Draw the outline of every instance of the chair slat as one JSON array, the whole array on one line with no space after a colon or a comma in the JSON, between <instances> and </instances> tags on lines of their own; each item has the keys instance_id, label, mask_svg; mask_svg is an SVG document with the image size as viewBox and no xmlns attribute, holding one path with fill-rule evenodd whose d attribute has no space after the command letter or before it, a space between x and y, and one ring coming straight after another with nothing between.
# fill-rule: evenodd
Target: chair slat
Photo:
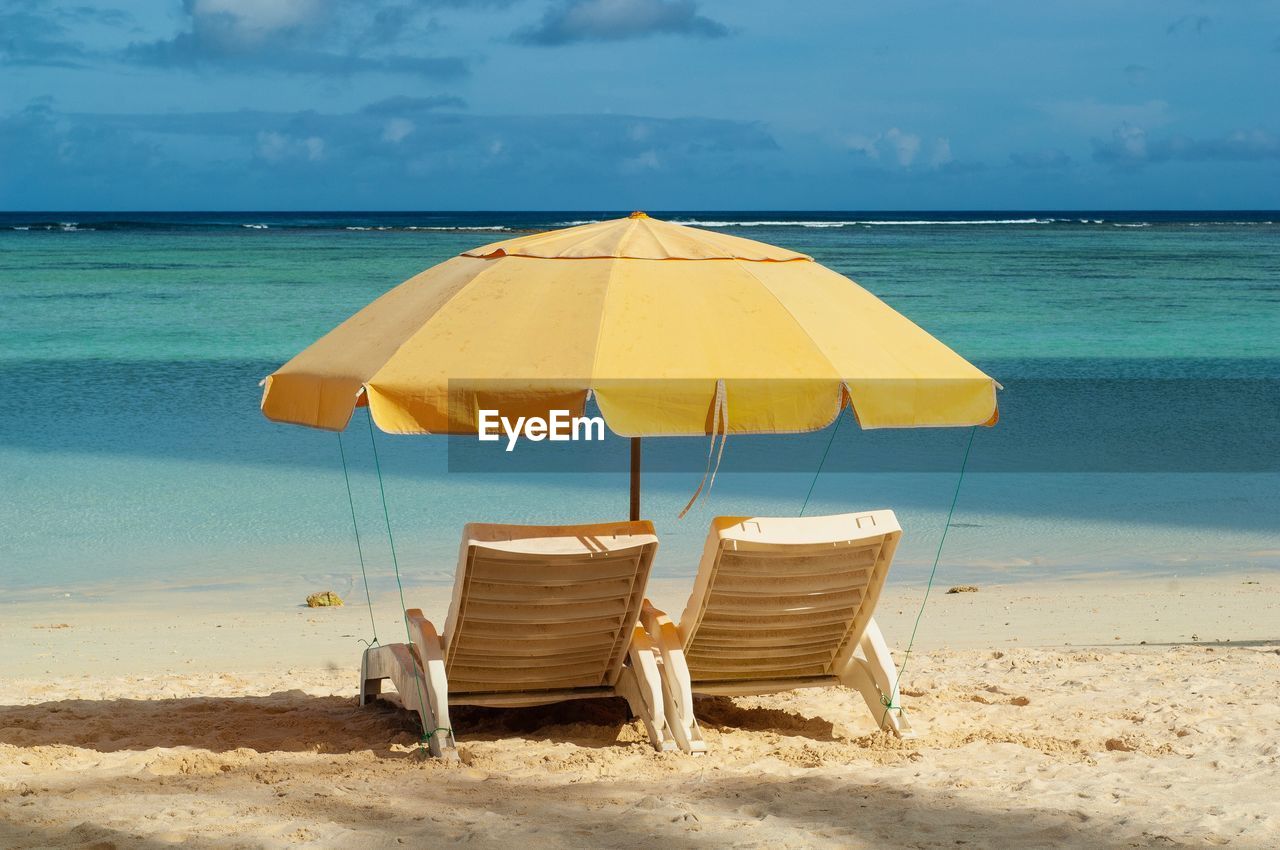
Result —
<instances>
[{"instance_id":1,"label":"chair slat","mask_svg":"<svg viewBox=\"0 0 1280 850\"><path fill-rule=\"evenodd\" d=\"M694 590L679 626L684 643L685 659L693 681L782 681L828 677L850 650L850 638L866 627L900 531L890 511L871 514L802 518L717 518L710 533Z\"/></svg>"},{"instance_id":2,"label":"chair slat","mask_svg":"<svg viewBox=\"0 0 1280 850\"><path fill-rule=\"evenodd\" d=\"M793 592L821 592L827 590L866 587L870 577L870 569L865 568L853 570L841 570L818 574L777 576L747 575L722 571L717 574L717 592L729 592L743 595L770 596L780 591Z\"/></svg>"},{"instance_id":3,"label":"chair slat","mask_svg":"<svg viewBox=\"0 0 1280 850\"><path fill-rule=\"evenodd\" d=\"M616 684L634 628L657 541L648 523L607 526L528 527L468 525L454 598L444 633L446 671L451 691L519 695L527 692L608 687Z\"/></svg>"},{"instance_id":4,"label":"chair slat","mask_svg":"<svg viewBox=\"0 0 1280 850\"><path fill-rule=\"evenodd\" d=\"M730 614L735 613L749 614L762 611L790 613L821 612L845 610L855 607L860 602L862 594L859 587L841 590L799 594L780 594L770 597L721 592L715 592L709 605L718 613Z\"/></svg>"}]
</instances>

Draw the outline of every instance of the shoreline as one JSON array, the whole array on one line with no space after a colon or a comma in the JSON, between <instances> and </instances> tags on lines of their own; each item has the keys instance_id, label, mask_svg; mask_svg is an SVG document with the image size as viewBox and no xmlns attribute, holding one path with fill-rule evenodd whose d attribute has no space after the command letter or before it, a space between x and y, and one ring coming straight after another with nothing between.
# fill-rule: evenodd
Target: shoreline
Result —
<instances>
[{"instance_id":1,"label":"shoreline","mask_svg":"<svg viewBox=\"0 0 1280 850\"><path fill-rule=\"evenodd\" d=\"M302 603L305 594L327 588L290 582L105 590L99 595L83 594L10 602L0 607L0 666L12 677L158 674L318 667L355 669L364 641L371 640L375 631L384 643L405 639L397 592L375 593L373 624L360 587L345 595L344 607L309 609ZM1259 570L1187 577L1167 576L1125 577L1106 574L979 585L977 593L949 594L945 575L935 583L920 622L915 646L921 650L1020 647L1153 647L1186 644L1263 644L1280 640L1280 571ZM926 591L924 584L887 584L876 617L893 651L902 654ZM440 625L447 609L452 583L406 585L405 600ZM678 620L692 579L651 579L647 596Z\"/></svg>"}]
</instances>

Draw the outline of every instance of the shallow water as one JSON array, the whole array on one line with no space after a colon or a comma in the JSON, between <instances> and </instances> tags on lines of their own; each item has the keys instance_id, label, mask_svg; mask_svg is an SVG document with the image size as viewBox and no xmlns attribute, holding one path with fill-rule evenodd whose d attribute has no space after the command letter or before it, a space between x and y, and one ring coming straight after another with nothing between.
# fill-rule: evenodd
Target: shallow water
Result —
<instances>
[{"instance_id":1,"label":"shallow water","mask_svg":"<svg viewBox=\"0 0 1280 850\"><path fill-rule=\"evenodd\" d=\"M436 262L504 233L451 227L520 229L602 217L592 213L100 215L43 213L0 215L0 372L10 397L0 414L0 591L46 592L100 585L242 581L263 575L349 589L360 573L335 435L268 423L258 414L259 379L380 292ZM672 213L663 217L727 224L727 231L802 251L857 280L1004 383L1001 424L978 432L941 562L940 581L1002 581L1101 570L1178 573L1280 566L1280 395L1280 224L1280 214L970 214ZM846 422L816 483L813 476L832 433L731 442L711 497L682 522L674 518L702 475L680 452L706 452L692 440L666 464L660 447L645 478L645 512L660 529L659 575L691 575L710 515L796 513L813 485L807 513L891 506L907 531L894 578L919 581L933 562L968 430L905 434L860 433ZM626 512L625 445L613 440L595 452L620 462L605 471L507 474L450 472L446 440L377 436L400 564L413 580L448 580L464 521L551 522L621 517ZM364 551L375 590L390 586L391 564L367 429L360 413L345 439Z\"/></svg>"}]
</instances>

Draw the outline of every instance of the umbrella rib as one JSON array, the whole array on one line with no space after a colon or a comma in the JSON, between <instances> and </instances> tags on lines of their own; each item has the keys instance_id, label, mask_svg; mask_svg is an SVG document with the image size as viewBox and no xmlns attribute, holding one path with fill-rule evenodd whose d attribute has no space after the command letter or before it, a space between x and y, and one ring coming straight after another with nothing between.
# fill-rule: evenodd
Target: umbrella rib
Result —
<instances>
[{"instance_id":1,"label":"umbrella rib","mask_svg":"<svg viewBox=\"0 0 1280 850\"><path fill-rule=\"evenodd\" d=\"M843 397L848 379L843 375L827 353L804 325L770 286L763 280L745 263L750 261L735 259L734 262L756 281L774 300L784 313L810 342L814 349L828 365L841 383L841 395L840 402L833 420L838 417L843 405ZM853 400L850 394L850 406L853 407Z\"/></svg>"},{"instance_id":2,"label":"umbrella rib","mask_svg":"<svg viewBox=\"0 0 1280 850\"><path fill-rule=\"evenodd\" d=\"M643 219L645 226L645 231L654 241L665 255L665 259L679 259L681 251L672 248L664 238L660 229L649 224L653 219ZM689 259L700 259L691 257Z\"/></svg>"},{"instance_id":3,"label":"umbrella rib","mask_svg":"<svg viewBox=\"0 0 1280 850\"><path fill-rule=\"evenodd\" d=\"M831 366L832 370L843 380L843 376L839 376L839 371L826 352L813 337L809 331L771 287L763 280L746 264L753 261L745 261L738 258L733 261L757 282L774 300L788 317L821 355L824 360Z\"/></svg>"},{"instance_id":4,"label":"umbrella rib","mask_svg":"<svg viewBox=\"0 0 1280 850\"><path fill-rule=\"evenodd\" d=\"M368 404L369 414L376 424L374 413L373 394L370 390L371 383L383 369L403 351L406 346L421 335L440 312L453 300L476 285L478 281L487 276L496 266L497 259L485 259L487 265L474 275L444 302L411 333L407 335L370 375L361 382ZM426 430L421 433L431 433Z\"/></svg>"},{"instance_id":5,"label":"umbrella rib","mask_svg":"<svg viewBox=\"0 0 1280 850\"><path fill-rule=\"evenodd\" d=\"M848 390L848 383L853 379L843 374L830 359L826 353L803 325L786 306L769 285L749 268L743 265L744 270L760 283L775 299L832 367L842 383L842 391L848 391L850 406L856 411L852 392ZM893 360L901 371L910 376L913 386L913 396L918 398L919 387L917 382L921 380L920 374L891 350L881 349L881 353ZM831 273L839 276L849 285L857 286L877 301L883 304L907 322L931 337L926 331L903 314L893 308L877 296L851 279L832 270L825 269ZM742 261L737 261L742 265Z\"/></svg>"},{"instance_id":6,"label":"umbrella rib","mask_svg":"<svg viewBox=\"0 0 1280 850\"><path fill-rule=\"evenodd\" d=\"M595 346L592 359L591 374L586 377L589 391L595 394L597 403L599 406L599 396L596 381L598 377L598 367L604 334L605 327L611 306L610 297L616 268L619 260L614 257L609 264L604 286L604 292L601 302L600 318L597 327ZM584 404L584 416L586 412Z\"/></svg>"}]
</instances>

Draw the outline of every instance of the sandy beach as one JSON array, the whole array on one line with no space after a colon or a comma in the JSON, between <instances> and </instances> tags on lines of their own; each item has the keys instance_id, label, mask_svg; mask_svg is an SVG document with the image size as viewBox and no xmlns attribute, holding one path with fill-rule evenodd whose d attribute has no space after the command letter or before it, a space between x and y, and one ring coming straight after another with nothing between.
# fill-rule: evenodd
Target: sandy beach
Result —
<instances>
[{"instance_id":1,"label":"sandy beach","mask_svg":"<svg viewBox=\"0 0 1280 850\"><path fill-rule=\"evenodd\" d=\"M328 610L300 609L285 587L245 600L239 591L204 589L25 601L7 606L0 629L4 674L0 687L0 847L394 847L456 842L478 847L630 847L649 840L670 846L811 847L1054 847L1275 846L1280 840L1279 767L1280 575L1262 573L1191 578L1100 578L991 586L962 595L935 588L904 678L904 698L920 738L902 742L879 733L857 694L839 688L700 702L698 712L711 752L702 758L654 753L620 701L585 702L522 710L460 709L453 716L463 764L449 766L418 757L413 719L390 699L362 710L354 700L360 644L371 628L365 605ZM899 658L924 589L889 586L878 617ZM677 609L684 583L664 580L650 588L657 603ZM446 590L409 587L410 597L438 617ZM391 600L375 600L386 617L376 623L384 643L398 636Z\"/></svg>"}]
</instances>

